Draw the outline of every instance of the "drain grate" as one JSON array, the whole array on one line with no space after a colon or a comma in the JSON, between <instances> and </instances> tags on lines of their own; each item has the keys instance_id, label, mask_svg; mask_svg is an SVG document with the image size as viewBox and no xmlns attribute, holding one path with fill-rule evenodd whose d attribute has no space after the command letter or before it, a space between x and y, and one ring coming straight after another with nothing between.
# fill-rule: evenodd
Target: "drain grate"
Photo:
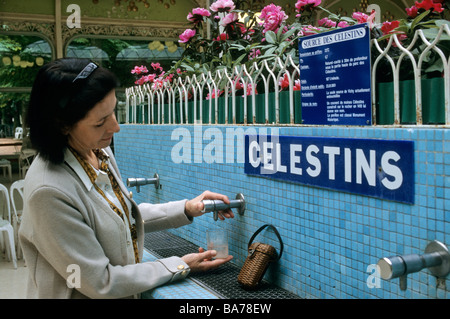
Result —
<instances>
[{"instance_id":1,"label":"drain grate","mask_svg":"<svg viewBox=\"0 0 450 319\"><path fill-rule=\"evenodd\" d=\"M237 277L239 273L240 268L230 262L216 269L207 272L191 274L189 277L202 286L214 292L223 298L230 299L299 299L298 296L272 284L264 280L256 290L246 290L241 287L237 281ZM198 246L167 231L158 231L160 232L147 233L145 236L144 247L154 255L159 258L165 258L173 256L180 257L193 252L198 252Z\"/></svg>"}]
</instances>

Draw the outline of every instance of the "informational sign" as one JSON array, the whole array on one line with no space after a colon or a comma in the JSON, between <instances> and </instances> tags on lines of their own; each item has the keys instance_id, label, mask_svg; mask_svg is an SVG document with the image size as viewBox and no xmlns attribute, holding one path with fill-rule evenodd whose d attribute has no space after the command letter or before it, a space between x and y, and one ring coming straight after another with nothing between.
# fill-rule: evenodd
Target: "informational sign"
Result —
<instances>
[{"instance_id":1,"label":"informational sign","mask_svg":"<svg viewBox=\"0 0 450 319\"><path fill-rule=\"evenodd\" d=\"M358 24L358 25L300 38L299 45L302 116L303 124L331 125L335 124L342 125L368 125L372 124L371 99L371 72L370 49L370 30L367 24Z\"/></svg>"},{"instance_id":2,"label":"informational sign","mask_svg":"<svg viewBox=\"0 0 450 319\"><path fill-rule=\"evenodd\" d=\"M313 186L375 197L412 204L414 200L414 143L410 141L366 139L308 137L262 135L245 135L245 159L244 170L246 174L298 183Z\"/></svg>"}]
</instances>

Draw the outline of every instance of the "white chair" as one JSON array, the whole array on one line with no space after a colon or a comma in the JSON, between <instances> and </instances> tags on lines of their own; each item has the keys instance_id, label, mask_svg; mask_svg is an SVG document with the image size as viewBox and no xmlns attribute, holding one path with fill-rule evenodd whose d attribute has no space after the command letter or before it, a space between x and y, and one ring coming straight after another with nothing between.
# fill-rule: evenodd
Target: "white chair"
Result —
<instances>
[{"instance_id":1,"label":"white chair","mask_svg":"<svg viewBox=\"0 0 450 319\"><path fill-rule=\"evenodd\" d=\"M13 212L11 225L12 223L14 230L14 238L16 239L17 249L17 257L22 259L22 251L18 239L18 233L20 226L22 218L23 207L24 197L23 193L24 183L24 179L13 182L10 188L10 196L12 207L12 212Z\"/></svg>"},{"instance_id":2,"label":"white chair","mask_svg":"<svg viewBox=\"0 0 450 319\"><path fill-rule=\"evenodd\" d=\"M23 137L23 128L21 127L17 127L15 131L15 139L22 139Z\"/></svg>"},{"instance_id":3,"label":"white chair","mask_svg":"<svg viewBox=\"0 0 450 319\"><path fill-rule=\"evenodd\" d=\"M6 172L8 172L10 182L11 180L12 182L12 171L11 162L9 160L5 159L1 159L0 162L0 168L4 169L3 170L3 176L6 176Z\"/></svg>"},{"instance_id":4,"label":"white chair","mask_svg":"<svg viewBox=\"0 0 450 319\"><path fill-rule=\"evenodd\" d=\"M5 200L2 199L2 202L6 203L6 207L8 218L8 220L3 219L3 216L0 216L0 236L2 240L4 240L6 248L6 253L8 260L12 260L14 268L17 269L17 261L15 244L14 235L14 230L11 224L11 213L9 196L8 189L4 185L0 184L0 198L4 197Z\"/></svg>"},{"instance_id":5,"label":"white chair","mask_svg":"<svg viewBox=\"0 0 450 319\"><path fill-rule=\"evenodd\" d=\"M35 150L31 149L24 149L26 150L22 150L19 156L19 174L20 178L25 178L26 173L30 167L32 162L37 154Z\"/></svg>"}]
</instances>

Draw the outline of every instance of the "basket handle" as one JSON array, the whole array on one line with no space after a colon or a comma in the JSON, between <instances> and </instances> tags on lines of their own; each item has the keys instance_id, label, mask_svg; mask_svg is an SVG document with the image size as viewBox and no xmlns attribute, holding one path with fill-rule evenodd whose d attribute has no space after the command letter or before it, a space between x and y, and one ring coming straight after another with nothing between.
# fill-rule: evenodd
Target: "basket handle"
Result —
<instances>
[{"instance_id":1,"label":"basket handle","mask_svg":"<svg viewBox=\"0 0 450 319\"><path fill-rule=\"evenodd\" d=\"M278 231L273 225L269 224L264 224L266 225L261 226L252 236L249 241L248 246L249 248L255 238L264 228L268 227L272 228L279 240L280 244L280 253L278 254L278 258L275 260L279 260L281 257L283 250L283 243L280 235Z\"/></svg>"}]
</instances>

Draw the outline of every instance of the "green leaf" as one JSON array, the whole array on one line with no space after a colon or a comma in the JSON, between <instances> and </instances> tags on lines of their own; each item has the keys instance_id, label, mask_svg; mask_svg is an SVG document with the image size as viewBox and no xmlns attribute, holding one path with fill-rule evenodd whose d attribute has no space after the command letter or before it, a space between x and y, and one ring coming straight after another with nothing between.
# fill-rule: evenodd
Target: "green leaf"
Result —
<instances>
[{"instance_id":1,"label":"green leaf","mask_svg":"<svg viewBox=\"0 0 450 319\"><path fill-rule=\"evenodd\" d=\"M439 29L435 28L431 29L423 29L422 31L425 36L428 40L434 41L438 35ZM448 41L450 40L450 36L448 35L445 32L441 34L440 40L444 40Z\"/></svg>"},{"instance_id":2,"label":"green leaf","mask_svg":"<svg viewBox=\"0 0 450 319\"><path fill-rule=\"evenodd\" d=\"M247 57L247 53L246 53L244 54L243 54L236 59L234 63L234 65L239 65L243 59Z\"/></svg>"},{"instance_id":3,"label":"green leaf","mask_svg":"<svg viewBox=\"0 0 450 319\"><path fill-rule=\"evenodd\" d=\"M435 20L435 23L437 27L440 27L445 24L449 25L450 28L450 21L446 20Z\"/></svg>"},{"instance_id":4,"label":"green leaf","mask_svg":"<svg viewBox=\"0 0 450 319\"><path fill-rule=\"evenodd\" d=\"M439 59L436 61L426 69L425 68L425 73L429 73L434 72L436 71L441 72L444 70L443 64L441 59Z\"/></svg>"},{"instance_id":5,"label":"green leaf","mask_svg":"<svg viewBox=\"0 0 450 319\"><path fill-rule=\"evenodd\" d=\"M274 54L274 52L275 52L277 48L273 46L274 47L272 47L269 48L265 51L264 56L266 56Z\"/></svg>"},{"instance_id":6,"label":"green leaf","mask_svg":"<svg viewBox=\"0 0 450 319\"><path fill-rule=\"evenodd\" d=\"M284 41L294 34L298 30L294 28L293 28L288 31L282 34L281 38L280 39L281 42Z\"/></svg>"},{"instance_id":7,"label":"green leaf","mask_svg":"<svg viewBox=\"0 0 450 319\"><path fill-rule=\"evenodd\" d=\"M182 64L182 66L186 71L190 71L192 72L196 70L190 66L186 64Z\"/></svg>"},{"instance_id":8,"label":"green leaf","mask_svg":"<svg viewBox=\"0 0 450 319\"><path fill-rule=\"evenodd\" d=\"M274 44L277 42L276 35L274 32L269 30L265 34L266 41L269 43Z\"/></svg>"},{"instance_id":9,"label":"green leaf","mask_svg":"<svg viewBox=\"0 0 450 319\"><path fill-rule=\"evenodd\" d=\"M413 20L411 25L411 29L414 30L417 24L423 20L430 12L430 10L428 10L424 12L418 16Z\"/></svg>"},{"instance_id":10,"label":"green leaf","mask_svg":"<svg viewBox=\"0 0 450 319\"><path fill-rule=\"evenodd\" d=\"M347 17L341 17L340 20L343 21L353 24L357 23L356 22L353 18Z\"/></svg>"}]
</instances>

